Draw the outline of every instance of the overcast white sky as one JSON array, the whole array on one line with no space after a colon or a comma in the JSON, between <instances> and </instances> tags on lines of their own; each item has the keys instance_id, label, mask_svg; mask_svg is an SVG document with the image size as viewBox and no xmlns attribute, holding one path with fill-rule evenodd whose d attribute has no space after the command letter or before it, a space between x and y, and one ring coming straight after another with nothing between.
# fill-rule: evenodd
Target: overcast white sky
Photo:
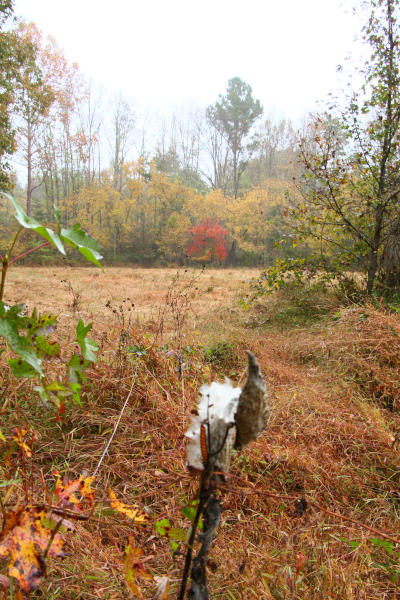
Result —
<instances>
[{"instance_id":1,"label":"overcast white sky","mask_svg":"<svg viewBox=\"0 0 400 600\"><path fill-rule=\"evenodd\" d=\"M336 67L354 46L354 37L359 31L360 25L349 9L350 0L215 0L21 0L15 0L15 13L29 21L34 21L43 32L54 36L70 60L78 62L83 72L108 91L121 91L141 108L147 105L153 109L188 104L205 106L215 101L220 93L224 93L229 77L238 76L251 85L255 97L260 99L266 111L296 120L314 107L316 101L326 98L327 93L338 85Z\"/></svg>"}]
</instances>

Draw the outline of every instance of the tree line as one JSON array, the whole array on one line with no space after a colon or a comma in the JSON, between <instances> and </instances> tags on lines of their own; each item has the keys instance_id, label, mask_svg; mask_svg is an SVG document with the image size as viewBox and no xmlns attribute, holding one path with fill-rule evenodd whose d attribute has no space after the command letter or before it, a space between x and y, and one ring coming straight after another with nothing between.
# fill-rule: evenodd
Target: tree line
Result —
<instances>
[{"instance_id":1,"label":"tree line","mask_svg":"<svg viewBox=\"0 0 400 600\"><path fill-rule=\"evenodd\" d=\"M290 121L265 118L260 101L254 98L251 87L238 77L232 78L214 105L161 119L149 126L137 116L132 102L117 94L111 99L103 99L92 83L86 81L76 64L70 64L53 38L45 39L35 24L19 22L9 25L13 7L11 0L4 0L0 6L3 27L0 60L8 60L7 93L1 97L7 120L4 129L7 133L1 141L2 190L10 189L26 205L26 213L51 222L55 207L59 208L64 225L77 218L101 242L108 260L156 264L206 259L219 263L262 264L274 248L271 230L278 230L278 214L285 195L285 184L290 178L291 162L295 155L295 133ZM0 207L0 226L7 238L9 208L3 200ZM252 216L243 215L243 228L238 226L239 213L252 206ZM195 226L203 227L203 243L197 244ZM216 254L212 247L221 243L225 250ZM193 241L205 252L193 253ZM220 240L215 239L218 231L227 231Z\"/></svg>"}]
</instances>

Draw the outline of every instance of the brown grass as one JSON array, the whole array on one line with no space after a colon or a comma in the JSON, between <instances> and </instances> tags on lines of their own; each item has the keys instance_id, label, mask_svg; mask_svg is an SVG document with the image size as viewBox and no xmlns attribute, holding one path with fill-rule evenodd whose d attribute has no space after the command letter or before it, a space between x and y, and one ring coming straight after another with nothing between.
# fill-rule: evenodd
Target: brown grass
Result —
<instances>
[{"instance_id":1,"label":"brown grass","mask_svg":"<svg viewBox=\"0 0 400 600\"><path fill-rule=\"evenodd\" d=\"M376 389L397 395L399 317L372 308L343 311L340 320L284 332L257 326L245 328L252 315L241 310L236 301L254 270L206 271L193 291L191 314L184 333L192 351L184 356L187 366L184 375L185 410L182 414L182 387L177 368L177 357L159 350L165 340L156 340L157 317L174 270L110 269L103 274L92 269L42 269L28 274L26 269L14 269L6 299L28 301L28 305L61 313L61 332L69 332L78 315L94 321L94 337L102 341L102 360L89 376L84 406L69 408L64 423L56 421L9 378L5 382L8 403L1 426L5 435L22 419L28 419L38 435L33 472L38 482L41 469L50 487L54 468L69 477L94 470L128 392L137 360L141 360L134 392L97 481L97 498L106 500L109 484L125 502L136 502L152 511L152 519L168 518L174 526L189 526L179 509L195 497L197 482L186 473L183 433L200 384L207 379L233 372L235 381L244 380L245 348L251 348L259 359L270 389L272 415L268 431L245 451L236 455L223 500L225 509L213 549L209 577L212 598L224 600L270 599L299 600L399 599L395 560L370 540L378 537L360 525L365 524L400 539L398 520L400 471L395 437L400 428L400 417L383 403ZM53 562L47 581L37 596L48 599L129 598L122 567L123 550L133 529L129 522L101 508L91 523L77 526L77 532L69 536L70 557L63 562ZM175 599L183 558L172 554L167 539L157 537L152 524L134 528L136 542L144 551L147 568L156 575L167 575L172 578L170 597ZM129 324L130 338L148 349L143 359L126 360L119 350L121 330ZM224 339L234 351L218 364L204 362L202 348ZM60 279L68 279L81 296L76 315L69 305L73 300ZM309 500L305 513L296 517L294 497ZM170 348L174 349L174 330L165 333ZM337 513L358 521L360 526L331 515ZM154 598L154 587L147 586L144 598ZM135 304L135 310L128 311L127 297Z\"/></svg>"},{"instance_id":2,"label":"brown grass","mask_svg":"<svg viewBox=\"0 0 400 600\"><path fill-rule=\"evenodd\" d=\"M129 268L106 267L104 272L94 268L54 267L19 267L10 270L8 275L5 302L24 302L43 311L60 313L61 318L68 319L71 315L72 294L68 290L65 281L69 282L74 290L80 294L79 312L83 318L91 318L96 329L103 328L110 315L105 305L108 299L112 305L119 305L129 297L135 305L135 317L141 322L157 318L158 310L163 304L167 290L176 273L177 269L147 269L135 267ZM239 289L258 273L257 269L205 269L191 295L194 314L212 311L221 304L228 304L237 294ZM189 269L185 275L200 274L199 270ZM180 269L183 274L186 269Z\"/></svg>"}]
</instances>

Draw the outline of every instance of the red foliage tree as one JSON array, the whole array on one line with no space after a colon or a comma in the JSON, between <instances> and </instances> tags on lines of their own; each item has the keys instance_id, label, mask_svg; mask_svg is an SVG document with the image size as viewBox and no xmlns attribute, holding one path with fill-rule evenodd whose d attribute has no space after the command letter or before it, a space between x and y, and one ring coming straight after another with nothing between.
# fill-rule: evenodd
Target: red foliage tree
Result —
<instances>
[{"instance_id":1,"label":"red foliage tree","mask_svg":"<svg viewBox=\"0 0 400 600\"><path fill-rule=\"evenodd\" d=\"M189 233L193 236L192 241L188 246L186 251L188 256L196 260L208 262L214 260L222 261L228 256L227 245L228 232L217 220L207 219L189 229Z\"/></svg>"}]
</instances>

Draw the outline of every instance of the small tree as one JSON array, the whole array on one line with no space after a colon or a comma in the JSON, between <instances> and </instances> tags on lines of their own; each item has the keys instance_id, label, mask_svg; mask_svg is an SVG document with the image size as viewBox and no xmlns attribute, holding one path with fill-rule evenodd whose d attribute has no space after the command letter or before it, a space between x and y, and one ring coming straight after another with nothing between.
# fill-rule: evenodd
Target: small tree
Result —
<instances>
[{"instance_id":1,"label":"small tree","mask_svg":"<svg viewBox=\"0 0 400 600\"><path fill-rule=\"evenodd\" d=\"M263 112L263 108L259 101L253 98L251 86L243 81L239 77L235 77L229 80L225 97L220 94L219 99L214 106L209 106L207 110L207 119L225 139L229 147L232 159L233 196L237 197L240 178L247 164L246 156L246 151L249 147L249 133L254 123Z\"/></svg>"},{"instance_id":2,"label":"small tree","mask_svg":"<svg viewBox=\"0 0 400 600\"><path fill-rule=\"evenodd\" d=\"M300 144L300 158L305 171L298 182L299 197L295 200L292 214L294 229L303 239L313 237L318 239L324 248L328 247L341 269L356 265L365 274L367 293L372 293L376 279L392 287L400 288L400 265L389 258L398 256L399 242L395 232L399 226L400 212L400 155L399 151L400 97L400 55L399 0L366 0L362 5L368 9L368 18L363 30L364 41L369 45L370 55L361 72L364 78L361 90L352 96L346 109L341 114L325 113L314 120L312 140L303 139Z\"/></svg>"},{"instance_id":3,"label":"small tree","mask_svg":"<svg viewBox=\"0 0 400 600\"><path fill-rule=\"evenodd\" d=\"M189 231L194 238L187 248L187 255L199 261L208 262L212 260L217 260L221 261L225 260L228 254L227 249L227 241L228 231L215 220L208 219L192 227Z\"/></svg>"},{"instance_id":4,"label":"small tree","mask_svg":"<svg viewBox=\"0 0 400 600\"><path fill-rule=\"evenodd\" d=\"M18 134L18 141L27 169L27 184L26 207L27 215L31 217L32 207L32 194L35 188L33 181L34 169L38 162L38 145L43 119L47 114L50 107L55 98L53 91L46 81L38 63L38 59L40 39L40 33L33 24L27 25L20 24L19 29L21 43L25 50L25 60L19 71L15 88L16 96L16 111L19 117L17 130Z\"/></svg>"},{"instance_id":5,"label":"small tree","mask_svg":"<svg viewBox=\"0 0 400 600\"><path fill-rule=\"evenodd\" d=\"M13 0L0 0L0 191L9 189L11 187L10 166L8 160L9 156L13 154L16 148L15 139L15 130L14 130L11 117L13 105L15 98L14 89L19 70L24 61L24 49L20 43L20 39L15 31L4 31L3 28L8 19L12 18L13 12Z\"/></svg>"}]
</instances>

